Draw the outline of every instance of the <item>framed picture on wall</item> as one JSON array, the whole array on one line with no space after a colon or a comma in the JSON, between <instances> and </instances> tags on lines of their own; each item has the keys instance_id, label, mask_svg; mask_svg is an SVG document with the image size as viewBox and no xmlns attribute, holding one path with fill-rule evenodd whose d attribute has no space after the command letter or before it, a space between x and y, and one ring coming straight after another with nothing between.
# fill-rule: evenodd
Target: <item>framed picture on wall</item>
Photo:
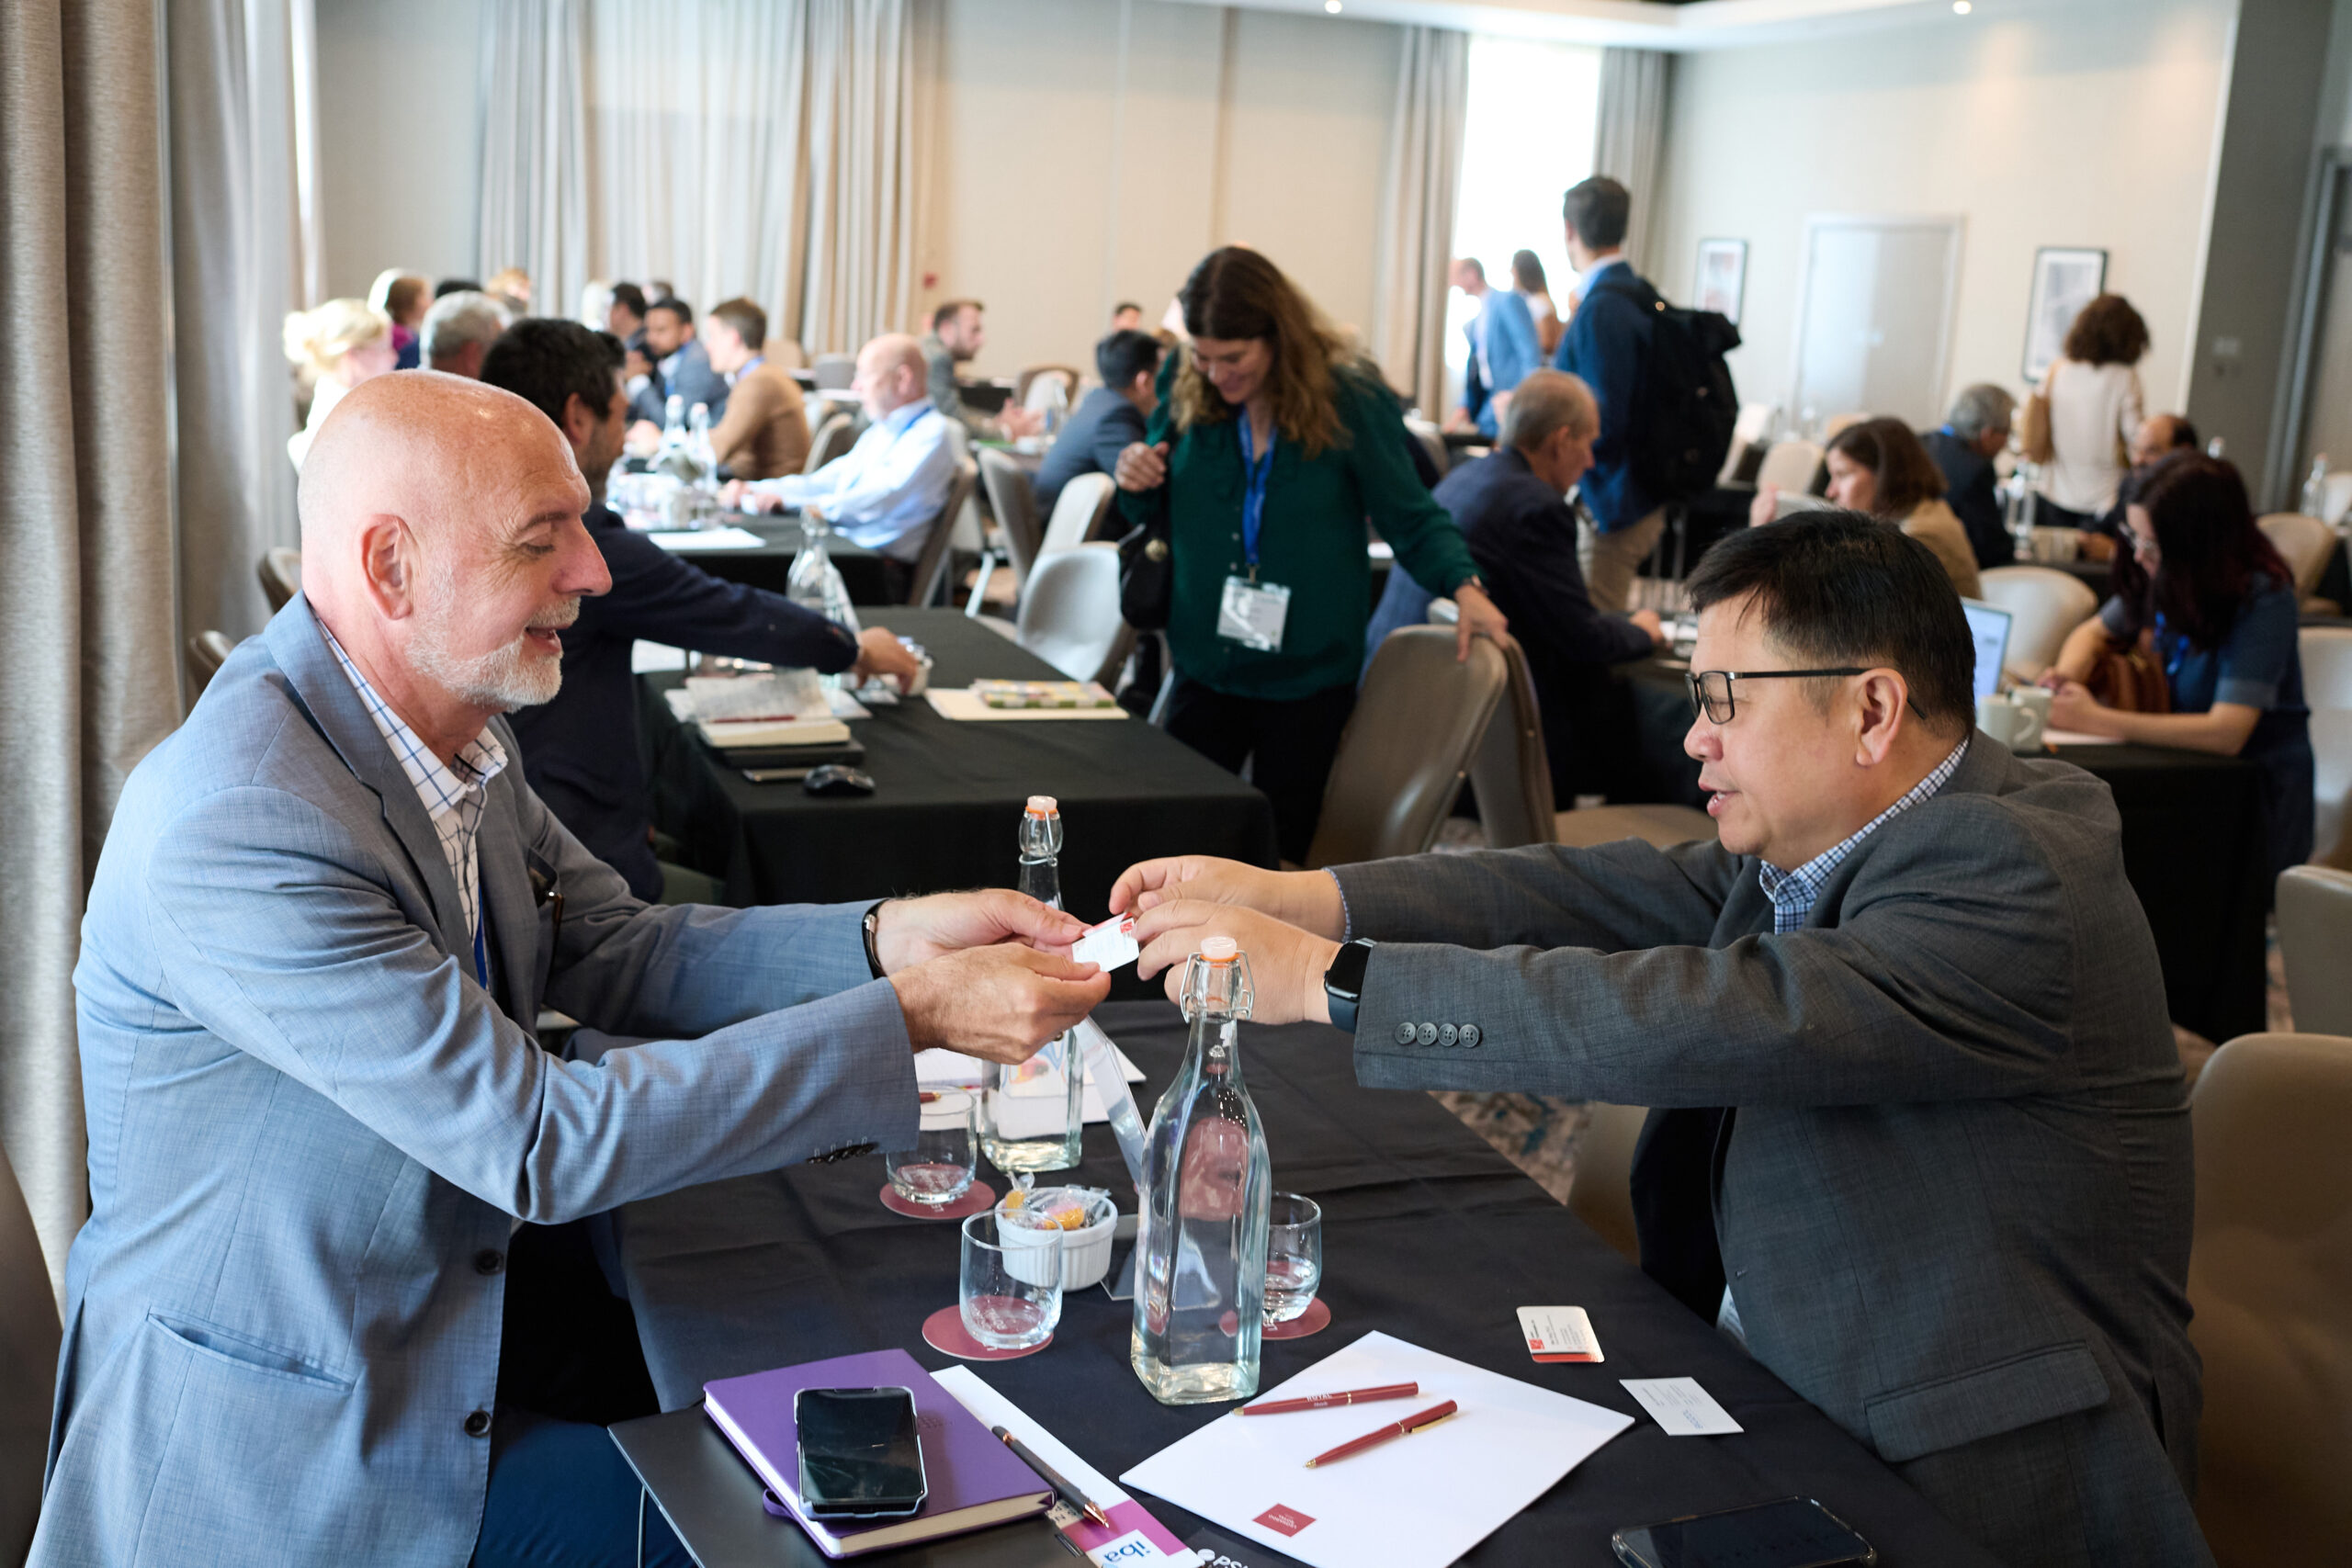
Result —
<instances>
[{"instance_id":1,"label":"framed picture on wall","mask_svg":"<svg viewBox=\"0 0 2352 1568\"><path fill-rule=\"evenodd\" d=\"M2108 252L2102 248L2041 247L2036 252L2022 371L2027 384L2037 386L2052 363L2060 356L2066 333L2082 308L2103 290Z\"/></svg>"},{"instance_id":2,"label":"framed picture on wall","mask_svg":"<svg viewBox=\"0 0 2352 1568\"><path fill-rule=\"evenodd\" d=\"M1743 239L1703 239L1699 243L1692 294L1694 310L1718 311L1736 325L1739 321L1744 290L1744 278L1747 244Z\"/></svg>"}]
</instances>

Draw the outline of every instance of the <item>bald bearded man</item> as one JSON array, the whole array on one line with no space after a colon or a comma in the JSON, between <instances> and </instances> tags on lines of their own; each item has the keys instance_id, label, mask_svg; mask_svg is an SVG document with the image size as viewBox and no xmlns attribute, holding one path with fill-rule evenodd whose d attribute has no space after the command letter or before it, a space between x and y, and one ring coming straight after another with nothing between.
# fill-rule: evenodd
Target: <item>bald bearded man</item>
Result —
<instances>
[{"instance_id":1,"label":"bald bearded man","mask_svg":"<svg viewBox=\"0 0 2352 1568\"><path fill-rule=\"evenodd\" d=\"M590 498L568 442L522 399L474 382L421 371L363 385L320 428L300 483L305 591L226 662L185 725L132 773L92 887L76 977L93 1212L74 1245L37 1563L635 1562L639 1493L600 1428L546 1420L515 1404L501 1357L502 1320L522 1270L517 1229L561 1224L685 1185L911 1142L918 1122L912 1051L937 1043L1018 1062L1102 999L1108 977L1031 944L1067 945L1080 922L1010 892L829 908L646 908L525 786L503 712L551 696L560 679L560 631L608 578L581 518ZM653 1039L583 1059L541 1049L531 1030L543 1001L611 1034ZM561 1332L574 1304L559 1301L532 1333ZM654 1560L684 1561L654 1518Z\"/></svg>"}]
</instances>

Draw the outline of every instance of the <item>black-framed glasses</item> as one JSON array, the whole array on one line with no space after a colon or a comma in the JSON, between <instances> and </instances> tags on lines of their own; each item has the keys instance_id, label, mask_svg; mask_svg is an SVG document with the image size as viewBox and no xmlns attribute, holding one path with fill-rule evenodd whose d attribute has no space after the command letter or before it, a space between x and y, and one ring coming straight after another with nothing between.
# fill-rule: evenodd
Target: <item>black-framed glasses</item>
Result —
<instances>
[{"instance_id":1,"label":"black-framed glasses","mask_svg":"<svg viewBox=\"0 0 2352 1568\"><path fill-rule=\"evenodd\" d=\"M1733 682L1743 680L1842 677L1868 673L1871 667L1840 667L1817 669L1756 671L1709 671L1685 672L1694 718L1702 716L1717 725L1729 723L1736 714Z\"/></svg>"}]
</instances>

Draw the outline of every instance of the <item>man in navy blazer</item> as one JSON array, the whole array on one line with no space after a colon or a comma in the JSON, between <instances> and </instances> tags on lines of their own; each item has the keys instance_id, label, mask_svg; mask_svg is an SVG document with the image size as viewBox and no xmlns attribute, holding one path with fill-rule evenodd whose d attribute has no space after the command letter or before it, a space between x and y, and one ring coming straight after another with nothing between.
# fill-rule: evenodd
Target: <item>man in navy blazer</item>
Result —
<instances>
[{"instance_id":1,"label":"man in navy blazer","mask_svg":"<svg viewBox=\"0 0 2352 1568\"><path fill-rule=\"evenodd\" d=\"M1451 282L1479 305L1479 312L1464 328L1471 350L1465 375L1464 404L1453 424L1467 425L1488 436L1496 435L1511 394L1522 378L1542 364L1540 343L1530 309L1516 292L1488 288L1482 265L1476 258L1460 258L1452 265Z\"/></svg>"},{"instance_id":2,"label":"man in navy blazer","mask_svg":"<svg viewBox=\"0 0 2352 1568\"><path fill-rule=\"evenodd\" d=\"M1055 439L1035 476L1034 490L1038 516L1048 519L1069 480L1087 472L1114 473L1118 456L1128 445L1143 441L1146 419L1157 402L1156 379L1162 351L1158 338L1140 331L1122 329L1106 335L1095 347L1095 362L1103 385L1087 392Z\"/></svg>"},{"instance_id":3,"label":"man in navy blazer","mask_svg":"<svg viewBox=\"0 0 2352 1568\"><path fill-rule=\"evenodd\" d=\"M1569 189L1563 201L1566 250L1581 280L1578 302L1555 351L1553 367L1580 378L1600 400L1601 424L1581 491L1593 522L1580 528L1579 551L1592 600L1603 610L1624 611L1638 567L1655 547L1664 525L1664 499L1653 494L1635 470L1629 440L1646 385L1652 331L1649 310L1641 304L1650 287L1636 276L1622 253L1630 216L1630 195L1623 185L1606 176L1594 176Z\"/></svg>"},{"instance_id":4,"label":"man in navy blazer","mask_svg":"<svg viewBox=\"0 0 2352 1568\"><path fill-rule=\"evenodd\" d=\"M75 977L93 1210L74 1245L43 1505L33 1564L623 1562L636 1560L640 1491L601 1427L548 1418L517 1398L500 1352L509 1306L532 1287L516 1235L689 1185L910 1142L918 1124L913 1051L935 1043L1017 1062L1103 999L1108 976L1037 946L1073 941L1079 921L1007 891L828 908L646 908L523 784L503 712L546 699L561 677L560 630L608 578L582 519L590 498L569 446L519 398L424 370L363 384L322 425L300 481L304 591L221 667L187 722L131 773L91 886ZM608 1036L595 1055L543 1050L531 1029L544 1002ZM644 1522L652 1561L684 1561L658 1516Z\"/></svg>"},{"instance_id":5,"label":"man in navy blazer","mask_svg":"<svg viewBox=\"0 0 2352 1568\"><path fill-rule=\"evenodd\" d=\"M612 578L607 592L582 602L578 620L563 629L562 685L551 701L515 711L509 722L521 744L529 784L590 852L622 874L634 896L650 903L662 899L665 874L650 846L651 791L638 747L624 742L637 728L633 646L640 638L700 652L855 676L891 672L910 683L920 666L888 629L876 626L856 635L777 593L719 580L632 532L604 503L605 475L620 451L628 423L628 400L618 383L622 355L616 341L568 320L535 317L510 329L484 360L481 380L520 396L550 418L572 448L593 499L582 519Z\"/></svg>"},{"instance_id":6,"label":"man in navy blazer","mask_svg":"<svg viewBox=\"0 0 2352 1568\"><path fill-rule=\"evenodd\" d=\"M686 414L697 402L706 405L710 423L715 427L721 420L730 390L729 383L711 366L707 351L697 337L691 306L673 297L649 305L644 320L645 350L655 369L647 385L637 396L631 407L638 419L655 427L650 434L656 440L666 423L667 399L673 394L682 397Z\"/></svg>"}]
</instances>

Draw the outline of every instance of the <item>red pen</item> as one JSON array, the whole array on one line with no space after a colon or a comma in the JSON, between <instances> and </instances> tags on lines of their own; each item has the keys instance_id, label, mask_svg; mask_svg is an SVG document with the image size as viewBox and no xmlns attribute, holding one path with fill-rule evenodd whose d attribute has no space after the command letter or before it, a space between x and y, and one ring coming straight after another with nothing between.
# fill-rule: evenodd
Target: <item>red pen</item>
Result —
<instances>
[{"instance_id":1,"label":"red pen","mask_svg":"<svg viewBox=\"0 0 2352 1568\"><path fill-rule=\"evenodd\" d=\"M1306 1461L1306 1468L1312 1468L1361 1452L1396 1438L1413 1435L1457 1414L1458 1406L1454 1400L1448 1401L1341 1445Z\"/></svg>"},{"instance_id":2,"label":"red pen","mask_svg":"<svg viewBox=\"0 0 2352 1568\"><path fill-rule=\"evenodd\" d=\"M1326 1393L1314 1396L1270 1401L1240 1408L1240 1414L1247 1416L1296 1412L1413 1396L1419 1393L1417 1381L1403 1383Z\"/></svg>"}]
</instances>

